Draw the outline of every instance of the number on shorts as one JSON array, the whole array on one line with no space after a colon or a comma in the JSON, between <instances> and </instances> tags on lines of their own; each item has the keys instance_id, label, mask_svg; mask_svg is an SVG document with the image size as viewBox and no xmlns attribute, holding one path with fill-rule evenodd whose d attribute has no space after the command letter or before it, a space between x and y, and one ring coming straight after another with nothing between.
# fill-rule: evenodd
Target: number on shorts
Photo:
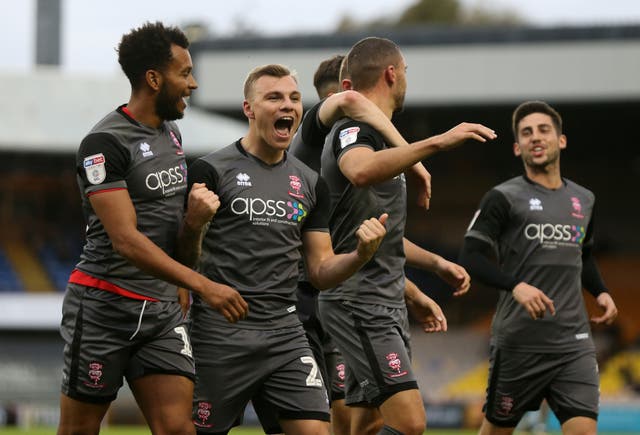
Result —
<instances>
[{"instance_id":1,"label":"number on shorts","mask_svg":"<svg viewBox=\"0 0 640 435\"><path fill-rule=\"evenodd\" d=\"M181 354L186 355L192 358L192 350L190 342L188 336L187 332L184 326L179 326L174 328L174 331L181 336L184 346L182 350L181 349Z\"/></svg>"},{"instance_id":2,"label":"number on shorts","mask_svg":"<svg viewBox=\"0 0 640 435\"><path fill-rule=\"evenodd\" d=\"M314 358L310 356L304 356L300 358L302 363L312 366L310 372L306 379L306 385L316 387L322 387L323 383L321 377L318 377L319 373L318 367L316 362Z\"/></svg>"}]
</instances>

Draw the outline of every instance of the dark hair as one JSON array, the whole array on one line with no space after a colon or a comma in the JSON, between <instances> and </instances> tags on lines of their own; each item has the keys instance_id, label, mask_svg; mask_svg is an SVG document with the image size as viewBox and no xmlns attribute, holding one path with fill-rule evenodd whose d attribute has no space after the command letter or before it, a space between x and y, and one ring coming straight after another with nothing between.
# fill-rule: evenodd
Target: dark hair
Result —
<instances>
[{"instance_id":1,"label":"dark hair","mask_svg":"<svg viewBox=\"0 0 640 435\"><path fill-rule=\"evenodd\" d=\"M254 68L248 75L244 84L244 96L245 100L248 100L252 93L255 82L262 76L268 76L280 78L282 77L291 76L297 81L295 73L289 70L286 66L278 64L268 64Z\"/></svg>"},{"instance_id":2,"label":"dark hair","mask_svg":"<svg viewBox=\"0 0 640 435\"><path fill-rule=\"evenodd\" d=\"M189 47L189 41L185 34L177 27L166 27L160 22L151 23L147 22L140 27L132 30L123 36L117 49L118 55L118 61L133 88L138 87L143 80L146 72L151 69L162 71L172 61L172 43L185 49Z\"/></svg>"},{"instance_id":3,"label":"dark hair","mask_svg":"<svg viewBox=\"0 0 640 435\"><path fill-rule=\"evenodd\" d=\"M324 98L328 93L337 91L340 87L340 69L345 56L341 55L336 55L321 62L314 75L313 82L315 88L320 98Z\"/></svg>"},{"instance_id":4,"label":"dark hair","mask_svg":"<svg viewBox=\"0 0 640 435\"><path fill-rule=\"evenodd\" d=\"M397 66L401 58L401 52L398 46L392 41L388 39L376 37L368 37L357 42L348 53L346 61L345 76L350 77L354 90L366 90L372 88L376 83L380 74L387 66L392 65Z\"/></svg>"},{"instance_id":5,"label":"dark hair","mask_svg":"<svg viewBox=\"0 0 640 435\"><path fill-rule=\"evenodd\" d=\"M543 101L526 101L518 106L514 111L512 117L512 128L515 140L517 141L518 133L518 126L520 121L527 116L534 113L540 113L549 115L558 134L562 134L562 119L559 113L547 103Z\"/></svg>"}]
</instances>

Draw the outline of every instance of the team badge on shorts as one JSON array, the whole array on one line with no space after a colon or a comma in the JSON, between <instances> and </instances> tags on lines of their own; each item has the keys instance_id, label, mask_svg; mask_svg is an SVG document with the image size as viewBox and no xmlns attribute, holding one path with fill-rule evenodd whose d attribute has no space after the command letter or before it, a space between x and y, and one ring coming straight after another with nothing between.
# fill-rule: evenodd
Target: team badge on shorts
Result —
<instances>
[{"instance_id":1,"label":"team badge on shorts","mask_svg":"<svg viewBox=\"0 0 640 435\"><path fill-rule=\"evenodd\" d=\"M88 375L92 382L85 381L84 384L92 388L99 389L103 388L105 384L102 382L103 370L103 364L94 361L94 362L89 363Z\"/></svg>"},{"instance_id":2,"label":"team badge on shorts","mask_svg":"<svg viewBox=\"0 0 640 435\"><path fill-rule=\"evenodd\" d=\"M195 426L200 427L205 427L207 428L212 427L212 424L208 423L209 418L212 413L212 404L209 402L198 402L196 413L197 418L193 422Z\"/></svg>"},{"instance_id":3,"label":"team badge on shorts","mask_svg":"<svg viewBox=\"0 0 640 435\"><path fill-rule=\"evenodd\" d=\"M397 353L393 352L386 355L386 358L388 362L388 365L393 372L389 376L393 378L403 376L407 374L407 371L402 369L402 362Z\"/></svg>"},{"instance_id":4,"label":"team badge on shorts","mask_svg":"<svg viewBox=\"0 0 640 435\"><path fill-rule=\"evenodd\" d=\"M106 176L106 172L105 165L106 160L103 154L101 153L86 157L83 161L83 166L85 170L88 181L92 184L96 185L101 183L105 180Z\"/></svg>"}]
</instances>

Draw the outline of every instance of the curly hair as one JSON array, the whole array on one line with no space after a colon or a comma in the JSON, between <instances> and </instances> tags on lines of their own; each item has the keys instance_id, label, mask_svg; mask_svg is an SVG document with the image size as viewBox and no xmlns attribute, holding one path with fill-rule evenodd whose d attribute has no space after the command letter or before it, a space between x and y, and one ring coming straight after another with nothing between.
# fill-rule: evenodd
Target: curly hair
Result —
<instances>
[{"instance_id":1,"label":"curly hair","mask_svg":"<svg viewBox=\"0 0 640 435\"><path fill-rule=\"evenodd\" d=\"M123 36L117 49L118 55L118 61L123 71L134 89L138 87L143 82L146 72L151 69L162 71L172 61L172 43L185 49L189 47L189 41L185 34L177 27L166 27L160 22L147 22L140 27L132 30Z\"/></svg>"}]
</instances>

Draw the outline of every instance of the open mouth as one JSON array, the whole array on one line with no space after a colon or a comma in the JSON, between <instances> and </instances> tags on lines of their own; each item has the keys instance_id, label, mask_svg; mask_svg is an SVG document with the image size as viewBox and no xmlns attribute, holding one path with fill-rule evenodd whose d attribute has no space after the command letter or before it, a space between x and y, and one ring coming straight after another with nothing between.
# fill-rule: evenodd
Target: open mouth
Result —
<instances>
[{"instance_id":1,"label":"open mouth","mask_svg":"<svg viewBox=\"0 0 640 435\"><path fill-rule=\"evenodd\" d=\"M290 135L294 122L294 118L289 116L285 116L280 118L276 121L274 125L276 130L278 134L282 136L286 136Z\"/></svg>"}]
</instances>

